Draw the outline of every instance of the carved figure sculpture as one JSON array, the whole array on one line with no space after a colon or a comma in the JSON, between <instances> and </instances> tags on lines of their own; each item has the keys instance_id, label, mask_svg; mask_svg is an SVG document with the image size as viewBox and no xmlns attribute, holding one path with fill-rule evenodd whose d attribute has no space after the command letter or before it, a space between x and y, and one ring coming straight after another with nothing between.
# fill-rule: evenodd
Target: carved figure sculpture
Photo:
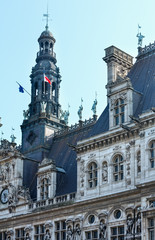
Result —
<instances>
[{"instance_id":1,"label":"carved figure sculpture","mask_svg":"<svg viewBox=\"0 0 155 240\"><path fill-rule=\"evenodd\" d=\"M67 240L71 240L72 238L72 233L73 235L71 227L69 226L67 230Z\"/></svg>"},{"instance_id":2,"label":"carved figure sculpture","mask_svg":"<svg viewBox=\"0 0 155 240\"><path fill-rule=\"evenodd\" d=\"M138 46L141 47L142 47L142 41L145 36L144 36L140 33L137 34L138 40Z\"/></svg>"},{"instance_id":3,"label":"carved figure sculpture","mask_svg":"<svg viewBox=\"0 0 155 240\"><path fill-rule=\"evenodd\" d=\"M96 109L97 103L97 99L95 99L93 105L91 109L92 110L94 115L96 115Z\"/></svg>"},{"instance_id":4,"label":"carved figure sculpture","mask_svg":"<svg viewBox=\"0 0 155 240\"><path fill-rule=\"evenodd\" d=\"M45 113L46 111L46 107L47 103L45 102L41 102L41 113Z\"/></svg>"},{"instance_id":5,"label":"carved figure sculpture","mask_svg":"<svg viewBox=\"0 0 155 240\"><path fill-rule=\"evenodd\" d=\"M107 182L108 178L108 172L107 163L105 163L107 162L103 163L102 174L102 180L105 182Z\"/></svg>"},{"instance_id":6,"label":"carved figure sculpture","mask_svg":"<svg viewBox=\"0 0 155 240\"><path fill-rule=\"evenodd\" d=\"M139 212L137 215L136 228L136 232L137 234L141 233L141 216Z\"/></svg>"},{"instance_id":7,"label":"carved figure sculpture","mask_svg":"<svg viewBox=\"0 0 155 240\"><path fill-rule=\"evenodd\" d=\"M28 119L29 115L29 110L25 110L27 111L23 110L23 112L24 120Z\"/></svg>"},{"instance_id":8,"label":"carved figure sculpture","mask_svg":"<svg viewBox=\"0 0 155 240\"><path fill-rule=\"evenodd\" d=\"M82 114L83 108L82 104L81 104L78 111L79 120L82 120Z\"/></svg>"},{"instance_id":9,"label":"carved figure sculpture","mask_svg":"<svg viewBox=\"0 0 155 240\"><path fill-rule=\"evenodd\" d=\"M66 126L68 124L68 120L70 113L69 115L69 111L70 110L64 112L64 119Z\"/></svg>"},{"instance_id":10,"label":"carved figure sculpture","mask_svg":"<svg viewBox=\"0 0 155 240\"><path fill-rule=\"evenodd\" d=\"M81 239L80 235L81 237L81 231L79 223L78 225L77 223L76 227L75 231L76 229L75 234L75 240L80 240Z\"/></svg>"},{"instance_id":11,"label":"carved figure sculpture","mask_svg":"<svg viewBox=\"0 0 155 240\"><path fill-rule=\"evenodd\" d=\"M126 233L128 234L132 234L133 232L133 220L131 216L130 215L127 219L127 229Z\"/></svg>"},{"instance_id":12,"label":"carved figure sculpture","mask_svg":"<svg viewBox=\"0 0 155 240\"><path fill-rule=\"evenodd\" d=\"M46 232L45 236L45 240L47 240L51 239L51 235L49 229L47 229Z\"/></svg>"},{"instance_id":13,"label":"carved figure sculpture","mask_svg":"<svg viewBox=\"0 0 155 240\"><path fill-rule=\"evenodd\" d=\"M31 240L31 238L29 234L30 233L26 233L26 238L25 236L26 240Z\"/></svg>"},{"instance_id":14,"label":"carved figure sculpture","mask_svg":"<svg viewBox=\"0 0 155 240\"><path fill-rule=\"evenodd\" d=\"M102 221L100 221L99 229L100 233L99 232L99 237L101 240L105 240L106 238L106 228L107 230L106 224Z\"/></svg>"},{"instance_id":15,"label":"carved figure sculpture","mask_svg":"<svg viewBox=\"0 0 155 240\"><path fill-rule=\"evenodd\" d=\"M60 120L64 119L65 112L61 109L60 110Z\"/></svg>"}]
</instances>

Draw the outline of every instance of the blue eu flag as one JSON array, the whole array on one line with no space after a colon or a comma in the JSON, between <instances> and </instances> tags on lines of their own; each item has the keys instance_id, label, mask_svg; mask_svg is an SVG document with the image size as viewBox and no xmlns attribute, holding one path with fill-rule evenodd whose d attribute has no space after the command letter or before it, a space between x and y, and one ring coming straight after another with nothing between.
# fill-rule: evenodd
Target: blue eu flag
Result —
<instances>
[{"instance_id":1,"label":"blue eu flag","mask_svg":"<svg viewBox=\"0 0 155 240\"><path fill-rule=\"evenodd\" d=\"M19 92L24 93L24 89L20 84L19 87Z\"/></svg>"}]
</instances>

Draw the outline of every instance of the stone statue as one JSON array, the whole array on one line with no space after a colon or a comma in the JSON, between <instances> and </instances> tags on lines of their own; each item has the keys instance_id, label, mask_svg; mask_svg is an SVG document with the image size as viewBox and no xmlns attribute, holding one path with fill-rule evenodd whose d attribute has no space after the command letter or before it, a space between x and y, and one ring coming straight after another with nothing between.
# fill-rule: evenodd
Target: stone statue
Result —
<instances>
[{"instance_id":1,"label":"stone statue","mask_svg":"<svg viewBox=\"0 0 155 240\"><path fill-rule=\"evenodd\" d=\"M107 228L105 223L102 222L104 221L100 221L99 230L100 231L99 235L99 239L104 240L106 239L106 230Z\"/></svg>"},{"instance_id":2,"label":"stone statue","mask_svg":"<svg viewBox=\"0 0 155 240\"><path fill-rule=\"evenodd\" d=\"M96 109L97 103L97 99L95 99L93 105L91 109L93 111L93 115L96 115Z\"/></svg>"},{"instance_id":3,"label":"stone statue","mask_svg":"<svg viewBox=\"0 0 155 240\"><path fill-rule=\"evenodd\" d=\"M145 36L144 36L140 33L137 34L138 40L138 46L141 47L142 47L142 41Z\"/></svg>"},{"instance_id":4,"label":"stone statue","mask_svg":"<svg viewBox=\"0 0 155 240\"><path fill-rule=\"evenodd\" d=\"M81 231L80 226L81 225L77 224L75 230L75 240L80 240L81 239L80 235L81 237Z\"/></svg>"},{"instance_id":5,"label":"stone statue","mask_svg":"<svg viewBox=\"0 0 155 240\"><path fill-rule=\"evenodd\" d=\"M46 108L47 104L46 102L41 102L41 113L45 113L46 112Z\"/></svg>"},{"instance_id":6,"label":"stone statue","mask_svg":"<svg viewBox=\"0 0 155 240\"><path fill-rule=\"evenodd\" d=\"M72 233L73 235L71 227L69 226L67 230L67 240L71 240L72 238Z\"/></svg>"},{"instance_id":7,"label":"stone statue","mask_svg":"<svg viewBox=\"0 0 155 240\"><path fill-rule=\"evenodd\" d=\"M79 119L80 120L82 120L82 116L83 106L82 105L83 99L81 97L81 104L77 113L78 113Z\"/></svg>"},{"instance_id":8,"label":"stone statue","mask_svg":"<svg viewBox=\"0 0 155 240\"><path fill-rule=\"evenodd\" d=\"M65 113L61 108L60 110L60 120L63 120L64 118Z\"/></svg>"},{"instance_id":9,"label":"stone statue","mask_svg":"<svg viewBox=\"0 0 155 240\"><path fill-rule=\"evenodd\" d=\"M25 110L27 111L23 110L24 121L25 120L27 120L29 116L29 110Z\"/></svg>"},{"instance_id":10,"label":"stone statue","mask_svg":"<svg viewBox=\"0 0 155 240\"><path fill-rule=\"evenodd\" d=\"M136 227L136 233L139 234L141 233L141 217L140 213L137 214Z\"/></svg>"},{"instance_id":11,"label":"stone statue","mask_svg":"<svg viewBox=\"0 0 155 240\"><path fill-rule=\"evenodd\" d=\"M68 119L70 114L69 111L70 110L64 112L64 120L66 125L68 125Z\"/></svg>"},{"instance_id":12,"label":"stone statue","mask_svg":"<svg viewBox=\"0 0 155 240\"><path fill-rule=\"evenodd\" d=\"M25 239L27 240L31 240L31 238L29 234L30 233L26 233L26 235Z\"/></svg>"},{"instance_id":13,"label":"stone statue","mask_svg":"<svg viewBox=\"0 0 155 240\"><path fill-rule=\"evenodd\" d=\"M43 239L47 240L51 239L51 235L49 229L46 230L45 238Z\"/></svg>"},{"instance_id":14,"label":"stone statue","mask_svg":"<svg viewBox=\"0 0 155 240\"><path fill-rule=\"evenodd\" d=\"M107 162L103 163L102 174L102 179L105 183L108 179L108 172L107 163L105 163Z\"/></svg>"},{"instance_id":15,"label":"stone statue","mask_svg":"<svg viewBox=\"0 0 155 240\"><path fill-rule=\"evenodd\" d=\"M10 137L11 139L11 143L15 143L16 136L15 138L14 134L13 133Z\"/></svg>"},{"instance_id":16,"label":"stone statue","mask_svg":"<svg viewBox=\"0 0 155 240\"><path fill-rule=\"evenodd\" d=\"M133 220L131 216L128 216L127 221L127 228L126 233L130 235L131 234L133 233Z\"/></svg>"}]
</instances>

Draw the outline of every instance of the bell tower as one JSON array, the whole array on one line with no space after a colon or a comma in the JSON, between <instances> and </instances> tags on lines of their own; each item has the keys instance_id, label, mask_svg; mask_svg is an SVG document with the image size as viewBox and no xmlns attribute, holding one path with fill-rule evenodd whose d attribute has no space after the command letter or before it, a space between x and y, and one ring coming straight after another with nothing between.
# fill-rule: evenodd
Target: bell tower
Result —
<instances>
[{"instance_id":1,"label":"bell tower","mask_svg":"<svg viewBox=\"0 0 155 240\"><path fill-rule=\"evenodd\" d=\"M29 155L29 152L32 156L32 152L39 152L40 157L42 158L40 154L45 153L45 143L49 135L51 135L58 130L66 127L64 121L60 120L60 110L61 106L59 103L59 92L61 80L61 76L57 64L56 55L54 51L54 45L56 41L52 34L48 29L48 20L45 28L45 30L41 34L38 40L39 46L39 51L36 58L36 64L33 68L30 76L31 86L31 101L28 110L24 112L24 120L21 126L22 132L22 152ZM50 81L45 81L45 77ZM46 18L48 19L48 13Z\"/></svg>"}]
</instances>

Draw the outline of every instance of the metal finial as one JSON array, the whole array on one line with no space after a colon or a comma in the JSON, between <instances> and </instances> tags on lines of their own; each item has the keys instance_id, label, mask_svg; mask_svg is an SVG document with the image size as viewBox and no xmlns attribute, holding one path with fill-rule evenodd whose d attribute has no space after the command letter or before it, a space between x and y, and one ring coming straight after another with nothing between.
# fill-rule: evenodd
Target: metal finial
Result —
<instances>
[{"instance_id":1,"label":"metal finial","mask_svg":"<svg viewBox=\"0 0 155 240\"><path fill-rule=\"evenodd\" d=\"M46 32L48 29L48 23L49 19L48 8L48 4L47 7L47 13L42 15L44 16L43 17L47 18L46 19L46 27L45 25Z\"/></svg>"},{"instance_id":2,"label":"metal finial","mask_svg":"<svg viewBox=\"0 0 155 240\"><path fill-rule=\"evenodd\" d=\"M142 43L143 39L145 36L142 35L140 31L141 27L138 23L138 34L136 35L138 39L138 47L142 47Z\"/></svg>"}]
</instances>

